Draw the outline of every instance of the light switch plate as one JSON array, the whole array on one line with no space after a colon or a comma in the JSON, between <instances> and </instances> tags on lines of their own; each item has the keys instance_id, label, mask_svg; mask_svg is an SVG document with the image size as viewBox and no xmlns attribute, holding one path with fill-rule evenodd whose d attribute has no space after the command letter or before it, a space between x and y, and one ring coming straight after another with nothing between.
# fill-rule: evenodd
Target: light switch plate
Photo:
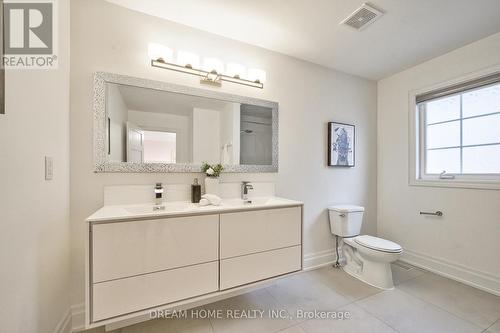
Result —
<instances>
[{"instance_id":1,"label":"light switch plate","mask_svg":"<svg viewBox=\"0 0 500 333\"><path fill-rule=\"evenodd\" d=\"M45 156L45 180L52 180L53 178L53 158L49 156Z\"/></svg>"}]
</instances>

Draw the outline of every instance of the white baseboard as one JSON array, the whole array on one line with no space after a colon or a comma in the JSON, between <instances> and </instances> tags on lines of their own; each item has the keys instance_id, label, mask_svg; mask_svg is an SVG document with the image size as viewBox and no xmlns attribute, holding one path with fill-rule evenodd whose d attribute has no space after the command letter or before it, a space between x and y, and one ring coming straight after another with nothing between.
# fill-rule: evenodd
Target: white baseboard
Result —
<instances>
[{"instance_id":1,"label":"white baseboard","mask_svg":"<svg viewBox=\"0 0 500 333\"><path fill-rule=\"evenodd\" d=\"M54 333L71 333L71 309L68 309L64 314L63 316L57 325L54 331Z\"/></svg>"},{"instance_id":2,"label":"white baseboard","mask_svg":"<svg viewBox=\"0 0 500 333\"><path fill-rule=\"evenodd\" d=\"M85 306L84 302L79 304L75 304L71 306L71 332L77 332L81 331L85 329Z\"/></svg>"},{"instance_id":3,"label":"white baseboard","mask_svg":"<svg viewBox=\"0 0 500 333\"><path fill-rule=\"evenodd\" d=\"M336 256L334 250L335 249L331 249L323 251L317 252L304 255L304 270L311 270L333 264L336 260Z\"/></svg>"},{"instance_id":4,"label":"white baseboard","mask_svg":"<svg viewBox=\"0 0 500 333\"><path fill-rule=\"evenodd\" d=\"M500 296L500 277L493 276L458 264L449 262L445 260L436 258L410 251L405 249L405 250L400 260L434 273L471 286L490 293ZM333 249L317 252L304 255L304 270L311 270L333 264L337 258Z\"/></svg>"},{"instance_id":5,"label":"white baseboard","mask_svg":"<svg viewBox=\"0 0 500 333\"><path fill-rule=\"evenodd\" d=\"M482 290L496 295L500 296L500 277L496 277L458 264L449 262L445 260L436 258L410 251L405 249L403 254L400 260L410 264L424 269L434 273L451 279Z\"/></svg>"}]
</instances>

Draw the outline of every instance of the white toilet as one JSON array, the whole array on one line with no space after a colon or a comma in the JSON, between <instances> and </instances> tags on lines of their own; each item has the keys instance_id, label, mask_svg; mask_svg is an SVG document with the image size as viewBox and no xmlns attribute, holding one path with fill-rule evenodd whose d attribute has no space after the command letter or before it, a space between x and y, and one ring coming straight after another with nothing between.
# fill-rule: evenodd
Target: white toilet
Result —
<instances>
[{"instance_id":1,"label":"white toilet","mask_svg":"<svg viewBox=\"0 0 500 333\"><path fill-rule=\"evenodd\" d=\"M383 239L367 235L360 235L364 211L363 207L351 205L338 205L329 207L329 218L332 233L340 238L338 250L339 254L339 260L343 266L343 270L347 273L360 280L375 287L383 289L394 289L392 277L391 263L397 260L402 255L402 247L396 243Z\"/></svg>"}]
</instances>

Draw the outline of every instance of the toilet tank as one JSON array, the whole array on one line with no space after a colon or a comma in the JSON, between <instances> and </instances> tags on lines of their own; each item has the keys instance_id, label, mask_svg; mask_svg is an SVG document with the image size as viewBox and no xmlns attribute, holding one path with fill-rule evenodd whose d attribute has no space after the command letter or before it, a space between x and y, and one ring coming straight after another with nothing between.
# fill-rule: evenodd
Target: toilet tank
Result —
<instances>
[{"instance_id":1,"label":"toilet tank","mask_svg":"<svg viewBox=\"0 0 500 333\"><path fill-rule=\"evenodd\" d=\"M332 234L342 237L351 237L360 235L364 211L364 207L352 205L336 205L328 207L330 224Z\"/></svg>"}]
</instances>

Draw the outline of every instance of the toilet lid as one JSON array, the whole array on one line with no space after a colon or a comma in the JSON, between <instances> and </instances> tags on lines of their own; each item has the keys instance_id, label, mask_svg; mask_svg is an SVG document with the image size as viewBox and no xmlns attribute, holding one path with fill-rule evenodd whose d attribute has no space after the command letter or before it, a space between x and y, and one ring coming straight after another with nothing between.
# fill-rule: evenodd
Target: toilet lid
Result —
<instances>
[{"instance_id":1,"label":"toilet lid","mask_svg":"<svg viewBox=\"0 0 500 333\"><path fill-rule=\"evenodd\" d=\"M384 239L371 236L367 235L363 235L361 236L355 237L354 241L358 244L375 250L386 252L396 253L402 251L402 247L398 244Z\"/></svg>"},{"instance_id":2,"label":"toilet lid","mask_svg":"<svg viewBox=\"0 0 500 333\"><path fill-rule=\"evenodd\" d=\"M334 206L329 206L328 209L342 213L359 212L364 212L364 207L353 205L332 205Z\"/></svg>"}]
</instances>

